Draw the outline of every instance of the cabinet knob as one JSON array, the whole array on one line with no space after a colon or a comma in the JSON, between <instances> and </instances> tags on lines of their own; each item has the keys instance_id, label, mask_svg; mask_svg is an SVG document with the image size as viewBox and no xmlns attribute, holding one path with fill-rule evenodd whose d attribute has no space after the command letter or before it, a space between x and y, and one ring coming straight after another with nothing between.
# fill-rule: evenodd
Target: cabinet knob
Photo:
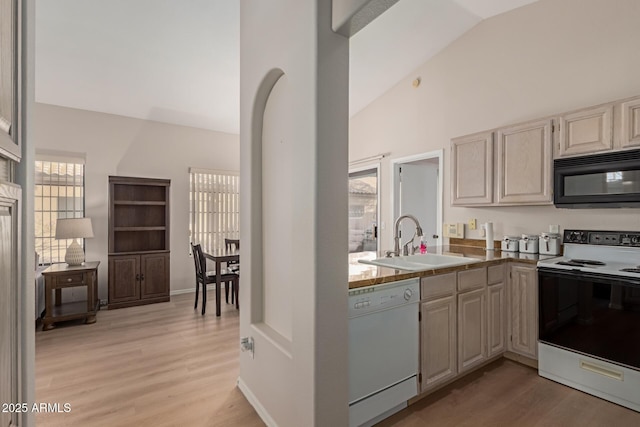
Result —
<instances>
[{"instance_id":1,"label":"cabinet knob","mask_svg":"<svg viewBox=\"0 0 640 427\"><path fill-rule=\"evenodd\" d=\"M72 282L73 279L72 278L68 278L67 281L68 282Z\"/></svg>"}]
</instances>

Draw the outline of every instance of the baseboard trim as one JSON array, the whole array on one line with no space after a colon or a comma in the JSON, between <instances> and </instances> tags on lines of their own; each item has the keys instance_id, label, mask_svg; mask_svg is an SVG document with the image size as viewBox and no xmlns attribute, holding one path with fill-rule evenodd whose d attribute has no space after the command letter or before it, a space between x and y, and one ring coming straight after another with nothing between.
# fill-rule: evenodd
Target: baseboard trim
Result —
<instances>
[{"instance_id":1,"label":"baseboard trim","mask_svg":"<svg viewBox=\"0 0 640 427\"><path fill-rule=\"evenodd\" d=\"M186 288L188 289L183 289L171 290L170 292L170 296L191 293L195 293L195 288ZM207 291L214 290L215 290L215 285L208 285L207 287ZM224 288L224 287L220 288L223 292Z\"/></svg>"},{"instance_id":2,"label":"baseboard trim","mask_svg":"<svg viewBox=\"0 0 640 427\"><path fill-rule=\"evenodd\" d=\"M277 424L271 417L256 397L243 380L239 377L237 381L237 386L265 424L269 427L277 427Z\"/></svg>"},{"instance_id":3,"label":"baseboard trim","mask_svg":"<svg viewBox=\"0 0 640 427\"><path fill-rule=\"evenodd\" d=\"M187 289L181 289L169 291L171 296L177 295L190 293L194 293L195 292L195 288L189 288Z\"/></svg>"},{"instance_id":4,"label":"baseboard trim","mask_svg":"<svg viewBox=\"0 0 640 427\"><path fill-rule=\"evenodd\" d=\"M503 354L505 358L516 362L530 367L538 370L538 361L529 357L508 351Z\"/></svg>"}]
</instances>

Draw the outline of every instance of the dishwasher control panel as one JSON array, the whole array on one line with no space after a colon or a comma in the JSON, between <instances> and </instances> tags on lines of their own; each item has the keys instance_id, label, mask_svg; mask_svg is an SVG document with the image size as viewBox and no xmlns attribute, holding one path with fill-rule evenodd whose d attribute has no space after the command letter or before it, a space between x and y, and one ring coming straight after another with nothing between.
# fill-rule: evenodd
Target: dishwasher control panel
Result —
<instances>
[{"instance_id":1,"label":"dishwasher control panel","mask_svg":"<svg viewBox=\"0 0 640 427\"><path fill-rule=\"evenodd\" d=\"M365 314L407 304L416 303L420 300L420 294L419 280L417 278L349 290L349 300L348 298L349 317L359 316Z\"/></svg>"}]
</instances>

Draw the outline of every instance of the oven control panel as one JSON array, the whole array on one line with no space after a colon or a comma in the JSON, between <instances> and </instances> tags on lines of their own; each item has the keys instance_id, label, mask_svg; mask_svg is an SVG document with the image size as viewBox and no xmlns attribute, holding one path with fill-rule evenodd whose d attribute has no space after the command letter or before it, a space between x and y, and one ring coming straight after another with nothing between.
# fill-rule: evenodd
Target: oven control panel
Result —
<instances>
[{"instance_id":1,"label":"oven control panel","mask_svg":"<svg viewBox=\"0 0 640 427\"><path fill-rule=\"evenodd\" d=\"M563 241L564 243L596 245L619 246L640 247L640 232L601 231L575 230L565 230Z\"/></svg>"}]
</instances>

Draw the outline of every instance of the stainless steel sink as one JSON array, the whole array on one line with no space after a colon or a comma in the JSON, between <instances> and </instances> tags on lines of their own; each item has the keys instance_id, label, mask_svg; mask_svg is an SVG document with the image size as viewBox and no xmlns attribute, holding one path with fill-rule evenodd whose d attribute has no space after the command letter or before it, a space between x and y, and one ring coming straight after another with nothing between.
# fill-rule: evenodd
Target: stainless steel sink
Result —
<instances>
[{"instance_id":1,"label":"stainless steel sink","mask_svg":"<svg viewBox=\"0 0 640 427\"><path fill-rule=\"evenodd\" d=\"M434 254L419 254L415 255L387 258L386 257L369 260L362 259L357 262L396 269L412 271L418 271L435 269L439 268L470 264L481 261L479 259L463 257Z\"/></svg>"}]
</instances>

